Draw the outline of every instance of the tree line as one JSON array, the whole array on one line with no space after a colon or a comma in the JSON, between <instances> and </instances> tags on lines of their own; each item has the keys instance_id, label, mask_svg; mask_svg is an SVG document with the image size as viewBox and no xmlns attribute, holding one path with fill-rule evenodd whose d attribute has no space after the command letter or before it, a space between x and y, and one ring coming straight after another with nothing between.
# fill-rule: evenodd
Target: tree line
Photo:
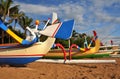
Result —
<instances>
[{"instance_id":1,"label":"tree line","mask_svg":"<svg viewBox=\"0 0 120 79\"><path fill-rule=\"evenodd\" d=\"M78 45L78 46L83 48L84 46L85 40L85 36L88 44L89 44L93 37L94 36L89 36L84 33L80 34L81 33L76 32L76 30L73 30L73 32L71 38L69 39L70 41L70 45L74 44ZM60 43L61 44L66 48L70 47L69 46L69 44L68 40L57 39L55 42L56 43ZM91 46L94 46L95 45L94 41Z\"/></svg>"},{"instance_id":2,"label":"tree line","mask_svg":"<svg viewBox=\"0 0 120 79\"><path fill-rule=\"evenodd\" d=\"M13 2L14 4L13 0L0 0L0 18L7 27L9 28L18 35L24 38L25 38L26 32L26 28L27 26L31 27L32 25L33 19L25 15L25 13L19 9L20 5L14 5L13 7ZM16 41L5 32L1 29L0 30L0 43L4 44L5 43L9 43L14 42ZM20 25L23 30L24 28L24 32L23 34L20 30L16 30L16 25L19 24ZM12 27L11 24L14 24Z\"/></svg>"}]
</instances>

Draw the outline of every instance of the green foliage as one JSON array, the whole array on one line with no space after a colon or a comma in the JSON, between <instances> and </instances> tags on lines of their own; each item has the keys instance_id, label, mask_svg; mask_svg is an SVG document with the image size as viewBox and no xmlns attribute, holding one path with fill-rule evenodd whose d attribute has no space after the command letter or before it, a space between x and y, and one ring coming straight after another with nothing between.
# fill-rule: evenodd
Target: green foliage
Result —
<instances>
[{"instance_id":1,"label":"green foliage","mask_svg":"<svg viewBox=\"0 0 120 79\"><path fill-rule=\"evenodd\" d=\"M97 58L110 57L110 55L108 54L85 54L87 55L82 55L78 56L76 55L72 56L72 59L77 59L90 58ZM45 56L42 58L47 59L64 59L64 56ZM69 59L69 56L67 56L67 59Z\"/></svg>"},{"instance_id":2,"label":"green foliage","mask_svg":"<svg viewBox=\"0 0 120 79\"><path fill-rule=\"evenodd\" d=\"M11 18L15 14L19 11L19 8L18 7L19 7L19 5L15 5L15 6L13 6L13 0L0 0L0 17L4 24L5 23L7 25L13 22L13 18ZM6 40L5 39L6 39L6 36L5 36L6 34L4 34L5 32L2 30L1 36L2 38L1 39L2 40L2 43L6 43ZM7 23L5 22L6 17L8 17L8 16L10 17L10 20ZM5 42L4 41L5 40ZM4 39L5 38L5 39Z\"/></svg>"},{"instance_id":3,"label":"green foliage","mask_svg":"<svg viewBox=\"0 0 120 79\"><path fill-rule=\"evenodd\" d=\"M41 35L40 38L41 43L42 42L46 40L48 37L47 36Z\"/></svg>"},{"instance_id":4,"label":"green foliage","mask_svg":"<svg viewBox=\"0 0 120 79\"><path fill-rule=\"evenodd\" d=\"M73 30L72 36L70 40L70 45L74 44L78 45L78 46L83 48L84 46L85 39L84 37L85 35L88 43L88 46L91 41L93 37L94 36L88 36L84 33L81 34L76 32L77 31ZM68 42L69 44L68 40L66 40L56 39L56 42L54 43L59 43L63 45L65 48L68 48ZM94 41L91 46L94 46L95 45Z\"/></svg>"},{"instance_id":5,"label":"green foliage","mask_svg":"<svg viewBox=\"0 0 120 79\"><path fill-rule=\"evenodd\" d=\"M17 35L22 38L24 38L25 37L24 32L23 34L20 30L16 30L11 27L13 26L9 26L7 27Z\"/></svg>"},{"instance_id":6,"label":"green foliage","mask_svg":"<svg viewBox=\"0 0 120 79\"><path fill-rule=\"evenodd\" d=\"M31 26L33 21L33 19L27 16L22 16L21 18L20 16L19 22L18 22L20 26L24 29L26 29L27 26Z\"/></svg>"},{"instance_id":7,"label":"green foliage","mask_svg":"<svg viewBox=\"0 0 120 79\"><path fill-rule=\"evenodd\" d=\"M55 43L60 43L61 44L66 48L68 48L68 40L56 39Z\"/></svg>"}]
</instances>

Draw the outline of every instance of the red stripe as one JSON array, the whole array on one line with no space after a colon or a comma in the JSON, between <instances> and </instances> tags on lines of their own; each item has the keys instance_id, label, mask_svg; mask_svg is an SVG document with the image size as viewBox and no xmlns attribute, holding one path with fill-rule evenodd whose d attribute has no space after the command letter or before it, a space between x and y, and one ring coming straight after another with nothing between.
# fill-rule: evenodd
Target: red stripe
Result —
<instances>
[{"instance_id":1,"label":"red stripe","mask_svg":"<svg viewBox=\"0 0 120 79\"><path fill-rule=\"evenodd\" d=\"M95 30L93 30L94 37L95 36L97 36L97 34Z\"/></svg>"},{"instance_id":2,"label":"red stripe","mask_svg":"<svg viewBox=\"0 0 120 79\"><path fill-rule=\"evenodd\" d=\"M31 55L0 55L1 56L44 56L46 54L33 54Z\"/></svg>"},{"instance_id":3,"label":"red stripe","mask_svg":"<svg viewBox=\"0 0 120 79\"><path fill-rule=\"evenodd\" d=\"M52 37L54 37L59 28L61 24L62 23L60 23L53 34Z\"/></svg>"},{"instance_id":4,"label":"red stripe","mask_svg":"<svg viewBox=\"0 0 120 79\"><path fill-rule=\"evenodd\" d=\"M59 20L57 19L51 24L53 24Z\"/></svg>"},{"instance_id":5,"label":"red stripe","mask_svg":"<svg viewBox=\"0 0 120 79\"><path fill-rule=\"evenodd\" d=\"M0 46L8 46L19 45L19 43L13 43L9 44L0 44Z\"/></svg>"}]
</instances>

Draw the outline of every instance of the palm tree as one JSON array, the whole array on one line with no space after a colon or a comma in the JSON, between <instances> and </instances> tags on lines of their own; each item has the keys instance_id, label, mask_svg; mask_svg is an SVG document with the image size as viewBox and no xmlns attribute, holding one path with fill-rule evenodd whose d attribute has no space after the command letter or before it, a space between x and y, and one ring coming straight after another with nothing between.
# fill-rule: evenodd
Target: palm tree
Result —
<instances>
[{"instance_id":1,"label":"palm tree","mask_svg":"<svg viewBox=\"0 0 120 79\"><path fill-rule=\"evenodd\" d=\"M26 35L26 28L27 26L30 27L32 26L33 19L28 17L29 16L23 16L19 18L18 22L21 27L25 30L24 34Z\"/></svg>"},{"instance_id":2,"label":"palm tree","mask_svg":"<svg viewBox=\"0 0 120 79\"><path fill-rule=\"evenodd\" d=\"M10 15L9 13L9 18L10 16L12 21L13 19L15 21L14 26L14 31L16 26L16 25L18 21L20 18L20 17L25 16L24 12L20 11L19 12L18 5L15 6L9 9Z\"/></svg>"},{"instance_id":3,"label":"palm tree","mask_svg":"<svg viewBox=\"0 0 120 79\"><path fill-rule=\"evenodd\" d=\"M12 13L10 12L14 12L18 9L18 5L14 6L11 7L11 6L13 3L13 1L11 0L0 0L0 17L2 20L4 24L5 22L5 20L9 13L10 14ZM4 43L4 31L2 31L2 43ZM15 9L12 11L8 11L12 8L14 7L17 8ZM12 22L11 20L10 22Z\"/></svg>"}]
</instances>

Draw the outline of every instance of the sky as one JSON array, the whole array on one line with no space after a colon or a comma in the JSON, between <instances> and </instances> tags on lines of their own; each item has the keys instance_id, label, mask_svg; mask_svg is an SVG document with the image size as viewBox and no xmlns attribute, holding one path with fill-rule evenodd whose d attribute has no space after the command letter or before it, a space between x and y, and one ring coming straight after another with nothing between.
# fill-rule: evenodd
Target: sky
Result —
<instances>
[{"instance_id":1,"label":"sky","mask_svg":"<svg viewBox=\"0 0 120 79\"><path fill-rule=\"evenodd\" d=\"M103 43L104 44L110 44L110 40L113 40L113 43L116 44L120 44L120 0L14 0L14 4L16 5L16 4L20 5L20 10L25 12L26 15L34 19L34 20L39 19L40 21L45 20L46 20L51 17L52 13L52 12L56 12L61 21L63 21L73 19L75 20L74 29L79 33L85 33L89 35L92 35L92 31L95 30L96 30L98 35L100 39Z\"/></svg>"}]
</instances>

